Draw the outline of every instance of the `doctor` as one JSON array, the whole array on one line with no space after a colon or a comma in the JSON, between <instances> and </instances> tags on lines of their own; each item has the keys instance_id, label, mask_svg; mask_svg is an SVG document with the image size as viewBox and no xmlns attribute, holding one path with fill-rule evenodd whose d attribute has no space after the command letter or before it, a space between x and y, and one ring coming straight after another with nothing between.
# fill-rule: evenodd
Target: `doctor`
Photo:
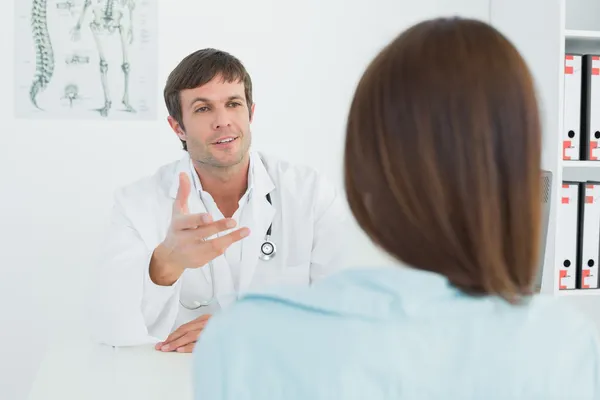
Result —
<instances>
[{"instance_id":1,"label":"doctor","mask_svg":"<svg viewBox=\"0 0 600 400\"><path fill-rule=\"evenodd\" d=\"M225 52L213 49L204 49L186 56L169 75L164 91L169 124L182 143L185 155L180 159L162 167L153 175L117 190L106 242L94 279L92 323L94 336L101 342L116 346L156 343L156 350L191 352L207 320L215 312L234 303L242 293L272 285L307 285L347 264L342 260L345 226L347 215L342 198L324 178L312 169L293 165L251 150L251 124L255 110L250 76L237 58Z\"/></svg>"}]
</instances>

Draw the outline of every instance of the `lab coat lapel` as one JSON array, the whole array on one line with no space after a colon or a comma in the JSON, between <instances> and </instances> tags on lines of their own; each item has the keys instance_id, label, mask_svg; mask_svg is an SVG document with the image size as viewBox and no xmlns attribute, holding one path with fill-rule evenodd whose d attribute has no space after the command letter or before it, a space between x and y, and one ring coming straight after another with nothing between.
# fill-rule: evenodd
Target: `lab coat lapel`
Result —
<instances>
[{"instance_id":1,"label":"lab coat lapel","mask_svg":"<svg viewBox=\"0 0 600 400\"><path fill-rule=\"evenodd\" d=\"M173 199L176 198L179 185L179 174L182 172L187 174L192 186L188 199L188 209L190 214L201 213L206 213L207 209L201 201L198 192L194 189L193 178L191 175L191 168L189 155L186 154L179 162L170 189L170 194ZM213 260L214 273L215 279L215 287L216 297L219 297L218 294L230 294L234 289L231 271L223 254ZM212 278L211 280L209 265L200 268L208 284L212 286Z\"/></svg>"},{"instance_id":2,"label":"lab coat lapel","mask_svg":"<svg viewBox=\"0 0 600 400\"><path fill-rule=\"evenodd\" d=\"M252 167L254 176L254 186L251 199L248 205L249 210L247 220L246 217L244 225L250 228L250 235L243 240L242 245L242 255L239 288L239 293L241 294L248 290L259 259L260 247L262 244L269 226L272 223L275 212L275 207L268 202L266 195L274 190L275 186L268 173L266 168L258 154L259 153L255 153Z\"/></svg>"}]
</instances>

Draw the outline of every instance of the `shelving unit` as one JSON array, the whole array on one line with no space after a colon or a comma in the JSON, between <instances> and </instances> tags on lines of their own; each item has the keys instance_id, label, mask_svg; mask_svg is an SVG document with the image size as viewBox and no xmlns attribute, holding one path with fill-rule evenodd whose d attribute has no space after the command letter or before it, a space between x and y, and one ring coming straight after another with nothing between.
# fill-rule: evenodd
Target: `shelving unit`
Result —
<instances>
[{"instance_id":1,"label":"shelving unit","mask_svg":"<svg viewBox=\"0 0 600 400\"><path fill-rule=\"evenodd\" d=\"M567 161L561 160L562 176L562 181L578 181L576 182L593 181L600 182L600 161Z\"/></svg>"},{"instance_id":2,"label":"shelving unit","mask_svg":"<svg viewBox=\"0 0 600 400\"><path fill-rule=\"evenodd\" d=\"M560 6L562 15L561 38L561 55L559 81L559 104L558 111L559 115L558 138L560 149L558 153L558 167L553 184L560 188L563 181L573 181L580 182L593 181L600 182L600 161L574 160L563 160L562 157L564 88L563 83L565 67L565 54L569 53L582 54L595 54L600 55L600 2L596 0L562 0ZM559 290L558 286L560 266L564 257L561 253L558 232L564 228L559 225L561 208L557 207L554 211L553 217L556 222L553 232L549 232L556 239L554 248L546 251L553 251L553 265L544 265L544 274L552 273L554 277L550 291L547 285L543 291L559 296L575 297L580 296L584 297L600 295L600 289L579 289ZM560 194L557 199L560 206Z\"/></svg>"},{"instance_id":3,"label":"shelving unit","mask_svg":"<svg viewBox=\"0 0 600 400\"><path fill-rule=\"evenodd\" d=\"M574 289L572 290L562 290L558 291L558 296L596 296L600 295L600 289Z\"/></svg>"},{"instance_id":4,"label":"shelving unit","mask_svg":"<svg viewBox=\"0 0 600 400\"><path fill-rule=\"evenodd\" d=\"M591 169L600 168L600 161L563 161L562 165L564 169L565 168L582 168Z\"/></svg>"}]
</instances>

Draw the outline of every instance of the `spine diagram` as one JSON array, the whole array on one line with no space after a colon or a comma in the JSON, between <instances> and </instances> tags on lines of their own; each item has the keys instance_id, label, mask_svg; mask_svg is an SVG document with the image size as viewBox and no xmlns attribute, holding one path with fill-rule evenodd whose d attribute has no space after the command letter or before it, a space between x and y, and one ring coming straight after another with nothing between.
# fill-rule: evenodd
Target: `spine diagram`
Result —
<instances>
[{"instance_id":1,"label":"spine diagram","mask_svg":"<svg viewBox=\"0 0 600 400\"><path fill-rule=\"evenodd\" d=\"M47 0L33 0L31 15L31 24L34 44L36 55L36 68L34 78L30 90L30 99L34 106L41 110L37 103L37 96L41 90L46 88L52 77L54 70L54 57L52 45L48 30L47 17Z\"/></svg>"}]
</instances>

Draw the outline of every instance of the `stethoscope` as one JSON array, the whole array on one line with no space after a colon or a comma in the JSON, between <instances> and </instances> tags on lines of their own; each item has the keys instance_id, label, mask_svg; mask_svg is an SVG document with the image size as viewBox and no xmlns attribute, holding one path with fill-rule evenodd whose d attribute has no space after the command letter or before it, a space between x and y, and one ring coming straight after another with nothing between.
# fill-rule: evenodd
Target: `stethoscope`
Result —
<instances>
[{"instance_id":1,"label":"stethoscope","mask_svg":"<svg viewBox=\"0 0 600 400\"><path fill-rule=\"evenodd\" d=\"M259 258L264 261L269 261L275 256L276 252L276 247L273 241L270 240L272 228L272 223L271 223L266 233L264 241L260 247L260 251ZM270 193L267 193L266 196L267 201L272 205L271 196L270 198Z\"/></svg>"},{"instance_id":2,"label":"stethoscope","mask_svg":"<svg viewBox=\"0 0 600 400\"><path fill-rule=\"evenodd\" d=\"M208 306L216 300L215 295L215 283L213 262L212 259L209 263L209 270L211 282L211 295L209 299L204 301L193 300L193 306L186 305L181 300L181 296L179 302L183 307L189 310L196 310L200 308ZM259 259L266 261L268 261L275 257L276 253L276 246L274 242L270 240L272 229L272 223L271 223L266 233L265 238L260 247ZM268 202L272 205L270 193L267 193L266 198Z\"/></svg>"}]
</instances>

